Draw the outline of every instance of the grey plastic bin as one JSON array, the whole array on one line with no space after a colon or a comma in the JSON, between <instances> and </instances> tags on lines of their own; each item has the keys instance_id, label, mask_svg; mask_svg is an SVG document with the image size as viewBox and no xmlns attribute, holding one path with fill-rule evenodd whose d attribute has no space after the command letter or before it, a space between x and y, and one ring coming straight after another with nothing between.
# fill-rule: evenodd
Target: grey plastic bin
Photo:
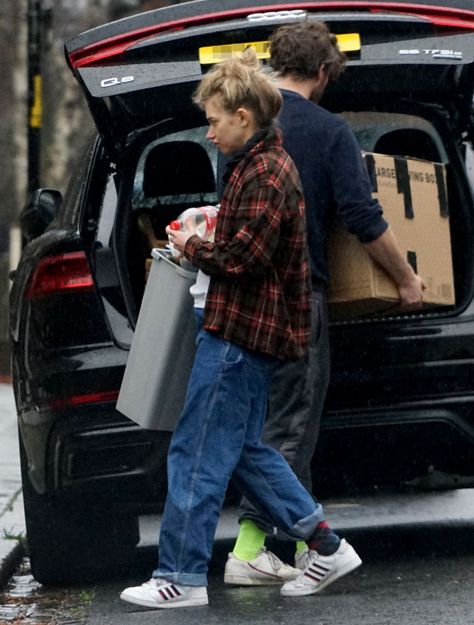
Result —
<instances>
[{"instance_id":1,"label":"grey plastic bin","mask_svg":"<svg viewBox=\"0 0 474 625\"><path fill-rule=\"evenodd\" d=\"M134 335L116 407L122 413L144 428L172 431L183 407L187 385L195 353L196 328L193 310L193 299L189 292L189 287L196 281L196 272L186 270L170 260L170 253L165 250L152 249L152 264L144 294Z\"/></svg>"}]
</instances>

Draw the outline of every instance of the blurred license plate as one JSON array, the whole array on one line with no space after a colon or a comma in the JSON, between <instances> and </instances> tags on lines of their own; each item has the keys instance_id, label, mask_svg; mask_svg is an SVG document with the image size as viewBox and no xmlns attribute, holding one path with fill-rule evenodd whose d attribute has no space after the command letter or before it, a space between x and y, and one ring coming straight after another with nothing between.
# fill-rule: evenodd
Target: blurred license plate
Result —
<instances>
[{"instance_id":1,"label":"blurred license plate","mask_svg":"<svg viewBox=\"0 0 474 625\"><path fill-rule=\"evenodd\" d=\"M232 57L242 52L249 47L253 47L255 50L259 59L268 59L270 56L270 41L261 41L257 42L250 42L208 46L199 48L199 62L204 65L217 63ZM361 50L360 34L356 33L336 35L341 52L352 52Z\"/></svg>"}]
</instances>

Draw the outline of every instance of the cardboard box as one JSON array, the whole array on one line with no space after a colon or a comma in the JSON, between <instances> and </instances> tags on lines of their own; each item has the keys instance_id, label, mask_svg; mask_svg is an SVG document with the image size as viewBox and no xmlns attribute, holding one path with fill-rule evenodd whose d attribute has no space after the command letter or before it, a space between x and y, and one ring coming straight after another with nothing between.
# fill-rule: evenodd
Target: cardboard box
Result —
<instances>
[{"instance_id":1,"label":"cardboard box","mask_svg":"<svg viewBox=\"0 0 474 625\"><path fill-rule=\"evenodd\" d=\"M445 168L443 164L407 158L368 153L364 155L374 190L373 196L377 198L405 256L418 274L422 276L428 287L424 294L424 307L453 305L455 300ZM333 317L355 317L387 310L394 307L399 300L396 286L383 269L372 260L365 248L354 236L336 224L330 234L328 245L328 262L330 278L328 299Z\"/></svg>"}]
</instances>

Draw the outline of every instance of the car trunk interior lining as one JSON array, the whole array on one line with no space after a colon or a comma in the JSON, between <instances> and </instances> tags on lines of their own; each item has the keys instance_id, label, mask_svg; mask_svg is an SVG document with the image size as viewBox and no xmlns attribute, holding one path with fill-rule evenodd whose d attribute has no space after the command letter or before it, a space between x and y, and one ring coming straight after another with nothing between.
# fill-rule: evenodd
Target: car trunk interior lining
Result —
<instances>
[{"instance_id":1,"label":"car trunk interior lining","mask_svg":"<svg viewBox=\"0 0 474 625\"><path fill-rule=\"evenodd\" d=\"M135 324L151 261L150 254L152 247L163 247L167 241L165 226L188 207L217 203L216 183L217 151L205 138L207 127L203 125L203 118L194 114L183 122L183 126L180 130L178 117L162 129L158 138L155 131L148 136L144 134L129 155L129 167L133 162L134 173L129 177L129 191L123 194L128 208L123 218L121 240L126 242L127 255L124 267L134 302L128 309L132 311L130 323ZM467 252L466 227L472 207L451 171L450 157L445 146L445 137L440 136L432 120L421 117L415 106L415 114L397 113L390 111L348 111L340 113L352 127L363 151L372 151L440 162L447 166L449 203L451 214L452 247L455 252L453 260L456 273L456 306L460 307L471 286L464 283L471 272L465 262L471 255ZM453 307L423 313L407 313L396 318L425 318L429 316L452 314ZM371 321L389 319L374 315Z\"/></svg>"}]
</instances>

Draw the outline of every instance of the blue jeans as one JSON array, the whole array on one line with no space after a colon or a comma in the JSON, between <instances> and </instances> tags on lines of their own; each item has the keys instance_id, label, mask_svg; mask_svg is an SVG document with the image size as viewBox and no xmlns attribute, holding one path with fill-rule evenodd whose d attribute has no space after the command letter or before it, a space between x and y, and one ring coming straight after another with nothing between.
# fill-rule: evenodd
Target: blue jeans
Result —
<instances>
[{"instance_id":1,"label":"blue jeans","mask_svg":"<svg viewBox=\"0 0 474 625\"><path fill-rule=\"evenodd\" d=\"M303 485L312 493L311 461L315 451L320 427L321 418L330 376L330 348L329 343L327 297L325 293L312 291L312 304L311 337L308 353L303 361L282 361L275 367L270 391L268 411L262 434L263 440L281 453L287 461ZM270 535L274 528L264 521L260 512L244 498L241 503L241 519L248 518Z\"/></svg>"},{"instance_id":2,"label":"blue jeans","mask_svg":"<svg viewBox=\"0 0 474 625\"><path fill-rule=\"evenodd\" d=\"M188 387L185 405L172 438L168 458L168 494L162 519L159 544L159 566L152 576L186 585L207 586L207 570L220 511L230 477L241 491L262 513L273 524L295 539L307 539L324 516L321 505L315 502L298 480L281 455L260 440L267 407L267 391L270 381L274 362L272 358L251 352L202 329L197 334L197 351Z\"/></svg>"}]
</instances>

